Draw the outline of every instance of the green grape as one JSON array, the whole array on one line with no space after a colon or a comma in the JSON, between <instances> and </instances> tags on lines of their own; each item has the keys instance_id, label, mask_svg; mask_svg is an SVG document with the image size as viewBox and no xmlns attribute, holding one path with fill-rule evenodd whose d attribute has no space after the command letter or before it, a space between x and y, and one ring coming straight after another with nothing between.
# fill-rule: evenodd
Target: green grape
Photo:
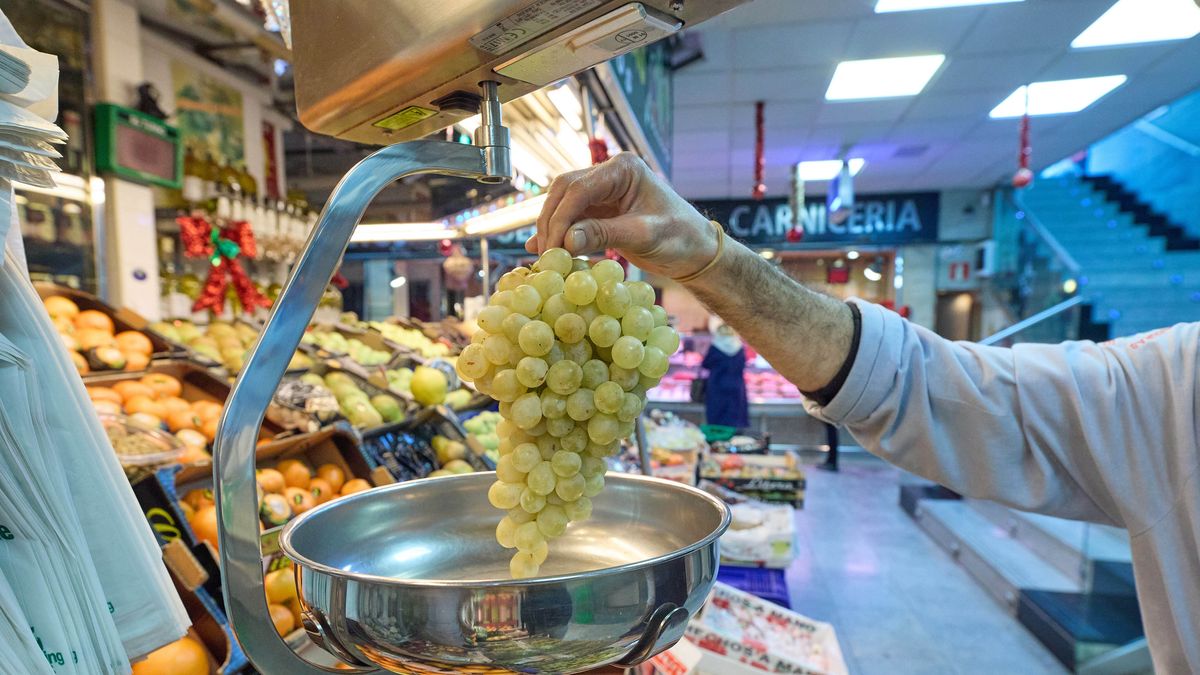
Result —
<instances>
[{"instance_id":1,"label":"green grape","mask_svg":"<svg viewBox=\"0 0 1200 675\"><path fill-rule=\"evenodd\" d=\"M523 429L531 429L542 420L540 398L537 393L529 392L518 397L512 404L510 417L517 426Z\"/></svg>"},{"instance_id":2,"label":"green grape","mask_svg":"<svg viewBox=\"0 0 1200 675\"><path fill-rule=\"evenodd\" d=\"M483 354L488 362L495 365L506 365L511 359L512 343L503 335L491 335L483 342L482 346Z\"/></svg>"},{"instance_id":3,"label":"green grape","mask_svg":"<svg viewBox=\"0 0 1200 675\"><path fill-rule=\"evenodd\" d=\"M581 384L582 387L595 390L601 384L609 379L609 366L603 361L596 359L591 359L582 365L583 376Z\"/></svg>"},{"instance_id":4,"label":"green grape","mask_svg":"<svg viewBox=\"0 0 1200 675\"><path fill-rule=\"evenodd\" d=\"M510 575L513 579L523 579L536 577L540 571L540 566L537 562L537 557L532 551L518 551L512 558L509 565Z\"/></svg>"},{"instance_id":5,"label":"green grape","mask_svg":"<svg viewBox=\"0 0 1200 675\"><path fill-rule=\"evenodd\" d=\"M605 347L598 346L594 348L594 357L606 363L611 363L611 346Z\"/></svg>"},{"instance_id":6,"label":"green grape","mask_svg":"<svg viewBox=\"0 0 1200 675\"><path fill-rule=\"evenodd\" d=\"M525 488L523 484L517 483L508 483L501 481L496 481L489 487L488 495L489 502L497 509L510 509L519 505L521 493Z\"/></svg>"},{"instance_id":7,"label":"green grape","mask_svg":"<svg viewBox=\"0 0 1200 675\"><path fill-rule=\"evenodd\" d=\"M533 438L538 438L546 434L546 420L544 419L526 432Z\"/></svg>"},{"instance_id":8,"label":"green grape","mask_svg":"<svg viewBox=\"0 0 1200 675\"><path fill-rule=\"evenodd\" d=\"M551 366L546 375L546 386L555 393L565 396L572 394L579 388L582 378L582 367L572 361L564 359Z\"/></svg>"},{"instance_id":9,"label":"green grape","mask_svg":"<svg viewBox=\"0 0 1200 675\"><path fill-rule=\"evenodd\" d=\"M509 510L506 516L509 519L516 525L520 525L529 522L533 521L536 515L527 511L520 507Z\"/></svg>"},{"instance_id":10,"label":"green grape","mask_svg":"<svg viewBox=\"0 0 1200 675\"><path fill-rule=\"evenodd\" d=\"M564 356L562 345L555 341L555 343L547 354L543 357L549 366L552 366L559 361L563 360Z\"/></svg>"},{"instance_id":11,"label":"green grape","mask_svg":"<svg viewBox=\"0 0 1200 675\"><path fill-rule=\"evenodd\" d=\"M566 397L547 389L541 393L541 407L543 417L549 420L560 418L566 414Z\"/></svg>"},{"instance_id":12,"label":"green grape","mask_svg":"<svg viewBox=\"0 0 1200 675\"><path fill-rule=\"evenodd\" d=\"M508 422L512 430L505 435L497 431L500 436L512 442L514 447L522 443L533 442L534 438L527 432L518 428L509 420L500 420L503 422ZM499 423L496 428L499 429Z\"/></svg>"},{"instance_id":13,"label":"green grape","mask_svg":"<svg viewBox=\"0 0 1200 675\"><path fill-rule=\"evenodd\" d=\"M514 291L504 290L494 293L489 302L489 306L502 306L511 309L512 302L514 297Z\"/></svg>"},{"instance_id":14,"label":"green grape","mask_svg":"<svg viewBox=\"0 0 1200 675\"><path fill-rule=\"evenodd\" d=\"M531 317L536 316L539 312L542 305L543 299L534 287L528 284L524 284L513 290L509 307L513 311L518 312L526 316Z\"/></svg>"},{"instance_id":15,"label":"green grape","mask_svg":"<svg viewBox=\"0 0 1200 675\"><path fill-rule=\"evenodd\" d=\"M611 381L603 383L594 389L594 402L598 411L613 414L617 413L621 406L625 393L620 385Z\"/></svg>"},{"instance_id":16,"label":"green grape","mask_svg":"<svg viewBox=\"0 0 1200 675\"><path fill-rule=\"evenodd\" d=\"M499 521L495 533L497 542L505 548L515 548L515 532L517 525L513 520L506 516ZM573 512L569 508L568 513Z\"/></svg>"},{"instance_id":17,"label":"green grape","mask_svg":"<svg viewBox=\"0 0 1200 675\"><path fill-rule=\"evenodd\" d=\"M520 313L512 312L502 321L502 334L513 344L517 344L520 331L531 319Z\"/></svg>"},{"instance_id":18,"label":"green grape","mask_svg":"<svg viewBox=\"0 0 1200 675\"><path fill-rule=\"evenodd\" d=\"M476 319L479 327L491 334L495 334L500 333L503 320L511 313L509 309L503 306L495 305L497 306L489 306L480 311Z\"/></svg>"},{"instance_id":19,"label":"green grape","mask_svg":"<svg viewBox=\"0 0 1200 675\"><path fill-rule=\"evenodd\" d=\"M562 292L564 288L564 281L562 276L552 271L543 271L541 272L536 272L526 279L526 283L532 285L543 299L547 299L554 295Z\"/></svg>"},{"instance_id":20,"label":"green grape","mask_svg":"<svg viewBox=\"0 0 1200 675\"><path fill-rule=\"evenodd\" d=\"M474 332L471 336L470 341L471 344L481 344L488 336L488 332L481 330L479 330Z\"/></svg>"},{"instance_id":21,"label":"green grape","mask_svg":"<svg viewBox=\"0 0 1200 675\"><path fill-rule=\"evenodd\" d=\"M547 543L543 541L540 545L535 547L526 553L532 555L534 563L539 566L546 560L549 551Z\"/></svg>"},{"instance_id":22,"label":"green grape","mask_svg":"<svg viewBox=\"0 0 1200 675\"><path fill-rule=\"evenodd\" d=\"M520 483L526 479L526 473L518 470L515 466L511 452L509 455L501 456L497 462L496 474L499 479L507 483Z\"/></svg>"},{"instance_id":23,"label":"green grape","mask_svg":"<svg viewBox=\"0 0 1200 675\"><path fill-rule=\"evenodd\" d=\"M615 365L627 369L637 369L644 358L645 350L643 345L637 338L627 335L618 339L612 348L612 361Z\"/></svg>"},{"instance_id":24,"label":"green grape","mask_svg":"<svg viewBox=\"0 0 1200 675\"><path fill-rule=\"evenodd\" d=\"M625 283L630 293L632 303L636 306L648 309L654 305L655 297L655 292L653 287L648 283L644 281L634 281Z\"/></svg>"},{"instance_id":25,"label":"green grape","mask_svg":"<svg viewBox=\"0 0 1200 675\"><path fill-rule=\"evenodd\" d=\"M554 454L551 460L552 468L557 475L564 478L574 475L580 471L581 465L581 457L577 453L560 450Z\"/></svg>"},{"instance_id":26,"label":"green grape","mask_svg":"<svg viewBox=\"0 0 1200 675\"><path fill-rule=\"evenodd\" d=\"M635 430L635 421L618 421L618 439L628 438L632 436Z\"/></svg>"},{"instance_id":27,"label":"green grape","mask_svg":"<svg viewBox=\"0 0 1200 675\"><path fill-rule=\"evenodd\" d=\"M544 382L549 366L543 359L531 356L527 356L520 359L515 369L518 379L522 385L531 388L535 388L539 386Z\"/></svg>"},{"instance_id":28,"label":"green grape","mask_svg":"<svg viewBox=\"0 0 1200 675\"><path fill-rule=\"evenodd\" d=\"M584 495L589 498L597 496L603 489L605 484L604 474L602 473L593 476L585 480L585 486L583 492Z\"/></svg>"},{"instance_id":29,"label":"green grape","mask_svg":"<svg viewBox=\"0 0 1200 675\"><path fill-rule=\"evenodd\" d=\"M622 318L632 305L629 292L623 282L609 282L600 285L596 297L596 304L602 313L618 319Z\"/></svg>"},{"instance_id":30,"label":"green grape","mask_svg":"<svg viewBox=\"0 0 1200 675\"><path fill-rule=\"evenodd\" d=\"M586 271L590 269L589 263L586 258L577 258L572 258L572 272Z\"/></svg>"},{"instance_id":31,"label":"green grape","mask_svg":"<svg viewBox=\"0 0 1200 675\"><path fill-rule=\"evenodd\" d=\"M580 315L589 326L601 313L594 303L590 304L584 305L579 305L576 313Z\"/></svg>"},{"instance_id":32,"label":"green grape","mask_svg":"<svg viewBox=\"0 0 1200 675\"><path fill-rule=\"evenodd\" d=\"M514 542L519 551L527 551L536 547L538 543L545 540L537 526L535 520L518 526L514 534Z\"/></svg>"},{"instance_id":33,"label":"green grape","mask_svg":"<svg viewBox=\"0 0 1200 675\"><path fill-rule=\"evenodd\" d=\"M620 406L616 414L619 421L624 422L629 422L636 419L643 409L644 405L643 399L638 395L631 393L625 393Z\"/></svg>"},{"instance_id":34,"label":"green grape","mask_svg":"<svg viewBox=\"0 0 1200 675\"><path fill-rule=\"evenodd\" d=\"M511 409L511 401L499 401L498 408L501 415L506 418L510 415Z\"/></svg>"},{"instance_id":35,"label":"green grape","mask_svg":"<svg viewBox=\"0 0 1200 675\"><path fill-rule=\"evenodd\" d=\"M570 502L565 502L563 508L570 521L575 522L580 522L588 520L592 513L592 502L587 496L581 496L577 500Z\"/></svg>"},{"instance_id":36,"label":"green grape","mask_svg":"<svg viewBox=\"0 0 1200 675\"><path fill-rule=\"evenodd\" d=\"M613 282L622 282L625 277L624 270L620 264L613 260L607 259L598 261L591 269L591 273L600 288L606 283Z\"/></svg>"},{"instance_id":37,"label":"green grape","mask_svg":"<svg viewBox=\"0 0 1200 675\"><path fill-rule=\"evenodd\" d=\"M527 442L518 445L513 449L511 463L513 467L522 472L527 473L533 469L541 461L541 456L536 444Z\"/></svg>"},{"instance_id":38,"label":"green grape","mask_svg":"<svg viewBox=\"0 0 1200 675\"><path fill-rule=\"evenodd\" d=\"M620 446L619 441L613 441L607 444L598 444L589 440L586 450L586 454L591 457L602 458L613 456L619 451Z\"/></svg>"},{"instance_id":39,"label":"green grape","mask_svg":"<svg viewBox=\"0 0 1200 675\"><path fill-rule=\"evenodd\" d=\"M654 318L656 327L667 326L669 323L669 317L666 310L662 306L654 305L649 308Z\"/></svg>"},{"instance_id":40,"label":"green grape","mask_svg":"<svg viewBox=\"0 0 1200 675\"><path fill-rule=\"evenodd\" d=\"M573 259L569 253L563 248L552 248L545 251L534 265L534 269L545 270L550 270L562 276L570 274L573 266Z\"/></svg>"},{"instance_id":41,"label":"green grape","mask_svg":"<svg viewBox=\"0 0 1200 675\"><path fill-rule=\"evenodd\" d=\"M560 536L564 533L569 520L563 507L552 505L547 505L538 515L536 520L537 526L542 535L547 538L552 538Z\"/></svg>"},{"instance_id":42,"label":"green grape","mask_svg":"<svg viewBox=\"0 0 1200 675\"><path fill-rule=\"evenodd\" d=\"M577 422L586 421L595 414L594 395L593 391L589 389L579 389L567 397L566 411L568 415Z\"/></svg>"},{"instance_id":43,"label":"green grape","mask_svg":"<svg viewBox=\"0 0 1200 675\"><path fill-rule=\"evenodd\" d=\"M501 437L499 439L497 449L500 456L503 456L512 453L516 446L510 439Z\"/></svg>"},{"instance_id":44,"label":"green grape","mask_svg":"<svg viewBox=\"0 0 1200 675\"><path fill-rule=\"evenodd\" d=\"M552 505L561 506L566 503L556 493L552 493L546 496L546 500L548 505Z\"/></svg>"},{"instance_id":45,"label":"green grape","mask_svg":"<svg viewBox=\"0 0 1200 675\"><path fill-rule=\"evenodd\" d=\"M486 395L491 395L491 388L494 372L489 368L488 372L483 376L475 378L472 383L476 390Z\"/></svg>"},{"instance_id":46,"label":"green grape","mask_svg":"<svg viewBox=\"0 0 1200 675\"><path fill-rule=\"evenodd\" d=\"M503 440L508 440L510 436L517 428L509 419L502 419L497 422L495 429L497 436Z\"/></svg>"},{"instance_id":47,"label":"green grape","mask_svg":"<svg viewBox=\"0 0 1200 675\"><path fill-rule=\"evenodd\" d=\"M585 450L589 441L585 426L581 424L577 424L565 435L561 437L559 442L562 450L574 453L580 453Z\"/></svg>"},{"instance_id":48,"label":"green grape","mask_svg":"<svg viewBox=\"0 0 1200 675\"><path fill-rule=\"evenodd\" d=\"M608 347L615 343L620 336L621 331L620 324L617 319L606 315L602 315L596 317L591 323L588 330L588 336L597 347Z\"/></svg>"},{"instance_id":49,"label":"green grape","mask_svg":"<svg viewBox=\"0 0 1200 675\"><path fill-rule=\"evenodd\" d=\"M521 509L526 512L532 514L536 514L542 510L546 505L546 503L544 495L539 494L527 486L519 496L519 504Z\"/></svg>"},{"instance_id":50,"label":"green grape","mask_svg":"<svg viewBox=\"0 0 1200 675\"><path fill-rule=\"evenodd\" d=\"M552 437L561 439L571 432L575 427L574 421L564 415L559 417L547 420L547 433Z\"/></svg>"},{"instance_id":51,"label":"green grape","mask_svg":"<svg viewBox=\"0 0 1200 675\"><path fill-rule=\"evenodd\" d=\"M567 478L559 478L554 490L564 501L569 502L575 501L583 495L588 481L580 474L576 474Z\"/></svg>"},{"instance_id":52,"label":"green grape","mask_svg":"<svg viewBox=\"0 0 1200 675\"><path fill-rule=\"evenodd\" d=\"M549 325L539 320L533 320L521 328L518 339L519 347L527 354L533 356L542 356L548 353L554 344L554 338L553 331Z\"/></svg>"},{"instance_id":53,"label":"green grape","mask_svg":"<svg viewBox=\"0 0 1200 675\"><path fill-rule=\"evenodd\" d=\"M553 325L555 333L560 340L567 344L572 344L580 342L587 334L588 326L578 314L572 313L568 313L560 315Z\"/></svg>"},{"instance_id":54,"label":"green grape","mask_svg":"<svg viewBox=\"0 0 1200 675\"><path fill-rule=\"evenodd\" d=\"M552 327L556 326L558 318L564 315L576 312L577 306L565 299L563 293L558 293L550 296L543 306L540 319Z\"/></svg>"},{"instance_id":55,"label":"green grape","mask_svg":"<svg viewBox=\"0 0 1200 675\"><path fill-rule=\"evenodd\" d=\"M632 369L626 368L614 364L608 367L609 373L609 379L621 386L623 390L628 391L632 390L638 383L640 375L636 368Z\"/></svg>"},{"instance_id":56,"label":"green grape","mask_svg":"<svg viewBox=\"0 0 1200 675\"><path fill-rule=\"evenodd\" d=\"M531 273L531 268L524 266L517 266L509 271L513 274L518 276L522 280L526 277Z\"/></svg>"},{"instance_id":57,"label":"green grape","mask_svg":"<svg viewBox=\"0 0 1200 675\"><path fill-rule=\"evenodd\" d=\"M579 471L586 479L597 474L602 474L606 472L607 466L603 459L589 455L582 458L581 466Z\"/></svg>"},{"instance_id":58,"label":"green grape","mask_svg":"<svg viewBox=\"0 0 1200 675\"><path fill-rule=\"evenodd\" d=\"M588 432L589 438L597 443L603 444L611 442L618 438L619 428L619 422L614 416L606 413L596 413L590 419L588 423Z\"/></svg>"},{"instance_id":59,"label":"green grape","mask_svg":"<svg viewBox=\"0 0 1200 675\"><path fill-rule=\"evenodd\" d=\"M651 346L656 348L669 357L677 352L680 344L680 339L678 333L672 328L668 326L656 326L651 331L646 341L647 346Z\"/></svg>"},{"instance_id":60,"label":"green grape","mask_svg":"<svg viewBox=\"0 0 1200 675\"><path fill-rule=\"evenodd\" d=\"M523 281L524 277L511 271L502 275L496 285L496 291L511 291L520 285Z\"/></svg>"},{"instance_id":61,"label":"green grape","mask_svg":"<svg viewBox=\"0 0 1200 675\"><path fill-rule=\"evenodd\" d=\"M542 460L549 461L553 456L561 447L557 438L547 434L537 438L535 442L539 450L539 454Z\"/></svg>"},{"instance_id":62,"label":"green grape","mask_svg":"<svg viewBox=\"0 0 1200 675\"><path fill-rule=\"evenodd\" d=\"M593 350L589 341L585 340L581 340L574 343L565 345L563 348L564 359L570 360L581 366L588 362L591 358Z\"/></svg>"},{"instance_id":63,"label":"green grape","mask_svg":"<svg viewBox=\"0 0 1200 675\"><path fill-rule=\"evenodd\" d=\"M549 461L544 460L532 469L526 477L526 484L530 490L539 495L544 495L548 494L554 490L555 483L557 478Z\"/></svg>"},{"instance_id":64,"label":"green grape","mask_svg":"<svg viewBox=\"0 0 1200 675\"><path fill-rule=\"evenodd\" d=\"M490 367L490 361L486 358L484 347L480 344L471 344L464 348L456 362L456 369L465 379L473 380L485 375Z\"/></svg>"},{"instance_id":65,"label":"green grape","mask_svg":"<svg viewBox=\"0 0 1200 675\"><path fill-rule=\"evenodd\" d=\"M644 376L654 380L654 385L657 385L658 380L665 375L669 367L668 358L661 349L651 346L644 349L644 355L638 368L640 373Z\"/></svg>"},{"instance_id":66,"label":"green grape","mask_svg":"<svg viewBox=\"0 0 1200 675\"><path fill-rule=\"evenodd\" d=\"M640 375L638 385L633 388L630 393L633 393L645 398L647 397L647 392L656 387L662 379L649 377L645 375Z\"/></svg>"},{"instance_id":67,"label":"green grape","mask_svg":"<svg viewBox=\"0 0 1200 675\"><path fill-rule=\"evenodd\" d=\"M502 403L510 403L525 393L525 388L520 384L514 369L505 369L496 373L492 383L492 396ZM511 419L511 408L508 414L502 413L502 415Z\"/></svg>"},{"instance_id":68,"label":"green grape","mask_svg":"<svg viewBox=\"0 0 1200 675\"><path fill-rule=\"evenodd\" d=\"M598 287L594 278L589 271L580 271L571 273L566 279L563 292L567 300L579 306L588 305L594 301Z\"/></svg>"},{"instance_id":69,"label":"green grape","mask_svg":"<svg viewBox=\"0 0 1200 675\"><path fill-rule=\"evenodd\" d=\"M623 335L631 336L641 341L646 340L649 336L654 327L654 320L652 315L648 309L636 305L629 308L629 309L622 318L621 322Z\"/></svg>"}]
</instances>

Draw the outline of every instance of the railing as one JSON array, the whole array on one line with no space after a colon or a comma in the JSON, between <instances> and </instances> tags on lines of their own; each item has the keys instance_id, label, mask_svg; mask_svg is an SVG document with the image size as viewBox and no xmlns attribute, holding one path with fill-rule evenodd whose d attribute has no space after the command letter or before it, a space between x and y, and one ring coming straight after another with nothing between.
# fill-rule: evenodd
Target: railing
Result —
<instances>
[{"instance_id":1,"label":"railing","mask_svg":"<svg viewBox=\"0 0 1200 675\"><path fill-rule=\"evenodd\" d=\"M1070 317L1076 317L1077 313L1072 310L1084 302L1084 297L1076 295L1061 302L1056 305L1015 323L979 341L979 344L987 346L1005 346L1013 344L1010 338L1052 320L1057 320L1066 315Z\"/></svg>"}]
</instances>

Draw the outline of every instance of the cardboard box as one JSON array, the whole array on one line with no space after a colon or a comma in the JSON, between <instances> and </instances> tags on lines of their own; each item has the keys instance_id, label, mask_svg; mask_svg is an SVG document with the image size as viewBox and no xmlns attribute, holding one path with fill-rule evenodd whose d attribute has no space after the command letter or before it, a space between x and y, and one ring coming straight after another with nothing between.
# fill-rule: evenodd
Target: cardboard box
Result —
<instances>
[{"instance_id":1,"label":"cardboard box","mask_svg":"<svg viewBox=\"0 0 1200 675\"><path fill-rule=\"evenodd\" d=\"M795 508L803 508L806 480L795 453L789 452L781 455L712 454L701 462L700 477L742 494L765 502L790 504Z\"/></svg>"}]
</instances>

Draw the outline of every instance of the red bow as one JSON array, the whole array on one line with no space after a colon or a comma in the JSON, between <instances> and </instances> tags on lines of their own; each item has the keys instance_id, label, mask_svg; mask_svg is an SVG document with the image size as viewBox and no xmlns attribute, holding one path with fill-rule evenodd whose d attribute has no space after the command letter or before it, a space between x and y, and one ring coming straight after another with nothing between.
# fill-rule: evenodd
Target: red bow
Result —
<instances>
[{"instance_id":1,"label":"red bow","mask_svg":"<svg viewBox=\"0 0 1200 675\"><path fill-rule=\"evenodd\" d=\"M178 217L185 256L191 257L204 257L209 259L211 267L207 278L200 294L193 306L193 312L208 309L219 314L224 308L226 290L231 282L244 311L248 313L259 307L269 307L272 302L258 291L237 258L242 252L253 258L257 253L255 238L248 221L233 221L220 229L200 215Z\"/></svg>"}]
</instances>

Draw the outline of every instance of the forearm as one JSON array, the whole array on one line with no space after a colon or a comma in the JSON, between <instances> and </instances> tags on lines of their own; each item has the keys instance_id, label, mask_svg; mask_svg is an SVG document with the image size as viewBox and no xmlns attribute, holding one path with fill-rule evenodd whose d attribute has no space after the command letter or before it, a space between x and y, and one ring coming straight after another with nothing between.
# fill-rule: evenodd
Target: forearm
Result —
<instances>
[{"instance_id":1,"label":"forearm","mask_svg":"<svg viewBox=\"0 0 1200 675\"><path fill-rule=\"evenodd\" d=\"M806 288L736 241L728 238L724 255L714 268L684 285L712 311L728 323L780 373L803 391L817 391L833 379L848 356L853 336L853 315L845 303Z\"/></svg>"}]
</instances>

